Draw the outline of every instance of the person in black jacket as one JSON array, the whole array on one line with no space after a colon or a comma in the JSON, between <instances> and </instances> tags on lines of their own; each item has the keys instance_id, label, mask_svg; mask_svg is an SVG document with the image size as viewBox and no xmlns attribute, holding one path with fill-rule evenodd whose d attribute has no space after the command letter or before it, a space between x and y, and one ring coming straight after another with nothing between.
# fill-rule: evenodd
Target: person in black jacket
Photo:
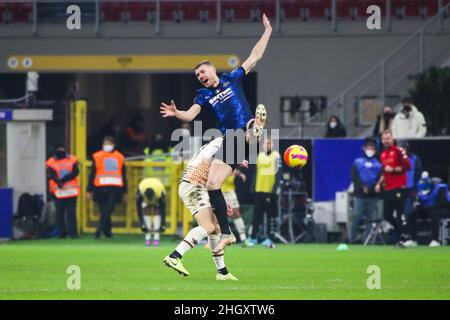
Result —
<instances>
[{"instance_id":1,"label":"person in black jacket","mask_svg":"<svg viewBox=\"0 0 450 320\"><path fill-rule=\"evenodd\" d=\"M382 132L386 130L390 130L392 127L393 120L396 114L393 111L392 107L388 106L385 106L383 110L383 111L382 115L378 115L377 118L374 128L373 132L373 136L378 137L380 137Z\"/></svg>"},{"instance_id":2,"label":"person in black jacket","mask_svg":"<svg viewBox=\"0 0 450 320\"><path fill-rule=\"evenodd\" d=\"M346 137L347 135L345 126L342 123L338 116L334 115L332 115L329 119L327 126L327 129L325 137L328 138L333 138Z\"/></svg>"}]
</instances>

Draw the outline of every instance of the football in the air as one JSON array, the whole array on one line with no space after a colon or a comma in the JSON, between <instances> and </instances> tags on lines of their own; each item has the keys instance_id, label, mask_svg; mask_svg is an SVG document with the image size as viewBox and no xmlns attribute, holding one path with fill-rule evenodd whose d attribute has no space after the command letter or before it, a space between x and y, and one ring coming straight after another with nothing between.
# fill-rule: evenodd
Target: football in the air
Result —
<instances>
[{"instance_id":1,"label":"football in the air","mask_svg":"<svg viewBox=\"0 0 450 320\"><path fill-rule=\"evenodd\" d=\"M308 160L308 154L305 148L299 145L292 145L285 150L284 155L284 161L286 165L292 168L301 168L305 166Z\"/></svg>"}]
</instances>

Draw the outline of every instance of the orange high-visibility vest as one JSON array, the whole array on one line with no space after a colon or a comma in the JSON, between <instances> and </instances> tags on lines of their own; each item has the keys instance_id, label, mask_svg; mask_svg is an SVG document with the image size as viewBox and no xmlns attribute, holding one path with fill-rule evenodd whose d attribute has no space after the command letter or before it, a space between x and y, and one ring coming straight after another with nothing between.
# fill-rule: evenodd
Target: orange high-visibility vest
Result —
<instances>
[{"instance_id":1,"label":"orange high-visibility vest","mask_svg":"<svg viewBox=\"0 0 450 320\"><path fill-rule=\"evenodd\" d=\"M124 163L124 156L120 152L116 151L110 152L106 152L102 150L95 153L93 156L96 168L96 173L94 181L94 186L99 187L113 186L118 187L123 187L124 185L122 174Z\"/></svg>"},{"instance_id":2,"label":"orange high-visibility vest","mask_svg":"<svg viewBox=\"0 0 450 320\"><path fill-rule=\"evenodd\" d=\"M60 199L70 198L79 196L80 192L80 188L77 176L75 178L64 183L64 185L60 188L56 182L52 179L49 180L49 188L50 192ZM71 154L70 156L63 159L59 159L53 158L48 159L46 163L47 167L53 169L56 173L58 178L61 179L66 175L71 173L73 169L74 164L78 162L77 158Z\"/></svg>"}]
</instances>

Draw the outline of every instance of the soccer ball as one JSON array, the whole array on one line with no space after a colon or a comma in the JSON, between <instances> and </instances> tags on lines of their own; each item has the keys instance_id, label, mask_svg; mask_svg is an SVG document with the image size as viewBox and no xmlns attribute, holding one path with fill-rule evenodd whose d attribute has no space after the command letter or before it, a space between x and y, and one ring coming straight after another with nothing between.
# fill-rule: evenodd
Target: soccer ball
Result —
<instances>
[{"instance_id":1,"label":"soccer ball","mask_svg":"<svg viewBox=\"0 0 450 320\"><path fill-rule=\"evenodd\" d=\"M308 154L305 148L299 145L292 145L285 150L284 155L284 161L286 165L292 168L301 168L305 166L308 160Z\"/></svg>"}]
</instances>

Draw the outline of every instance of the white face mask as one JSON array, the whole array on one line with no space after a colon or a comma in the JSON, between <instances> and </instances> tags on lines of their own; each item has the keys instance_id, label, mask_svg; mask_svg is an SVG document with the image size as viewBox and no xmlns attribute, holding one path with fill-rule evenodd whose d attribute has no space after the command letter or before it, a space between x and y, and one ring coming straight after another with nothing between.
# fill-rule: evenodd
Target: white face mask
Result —
<instances>
[{"instance_id":1,"label":"white face mask","mask_svg":"<svg viewBox=\"0 0 450 320\"><path fill-rule=\"evenodd\" d=\"M103 145L103 151L108 152L112 152L114 148L114 145L106 144L108 145Z\"/></svg>"},{"instance_id":2,"label":"white face mask","mask_svg":"<svg viewBox=\"0 0 450 320\"><path fill-rule=\"evenodd\" d=\"M373 150L366 150L365 153L368 158L370 158L374 156L375 155L375 151Z\"/></svg>"},{"instance_id":3,"label":"white face mask","mask_svg":"<svg viewBox=\"0 0 450 320\"><path fill-rule=\"evenodd\" d=\"M336 123L338 122L330 122L329 124L330 128L334 129L335 128L336 128L338 124Z\"/></svg>"}]
</instances>

